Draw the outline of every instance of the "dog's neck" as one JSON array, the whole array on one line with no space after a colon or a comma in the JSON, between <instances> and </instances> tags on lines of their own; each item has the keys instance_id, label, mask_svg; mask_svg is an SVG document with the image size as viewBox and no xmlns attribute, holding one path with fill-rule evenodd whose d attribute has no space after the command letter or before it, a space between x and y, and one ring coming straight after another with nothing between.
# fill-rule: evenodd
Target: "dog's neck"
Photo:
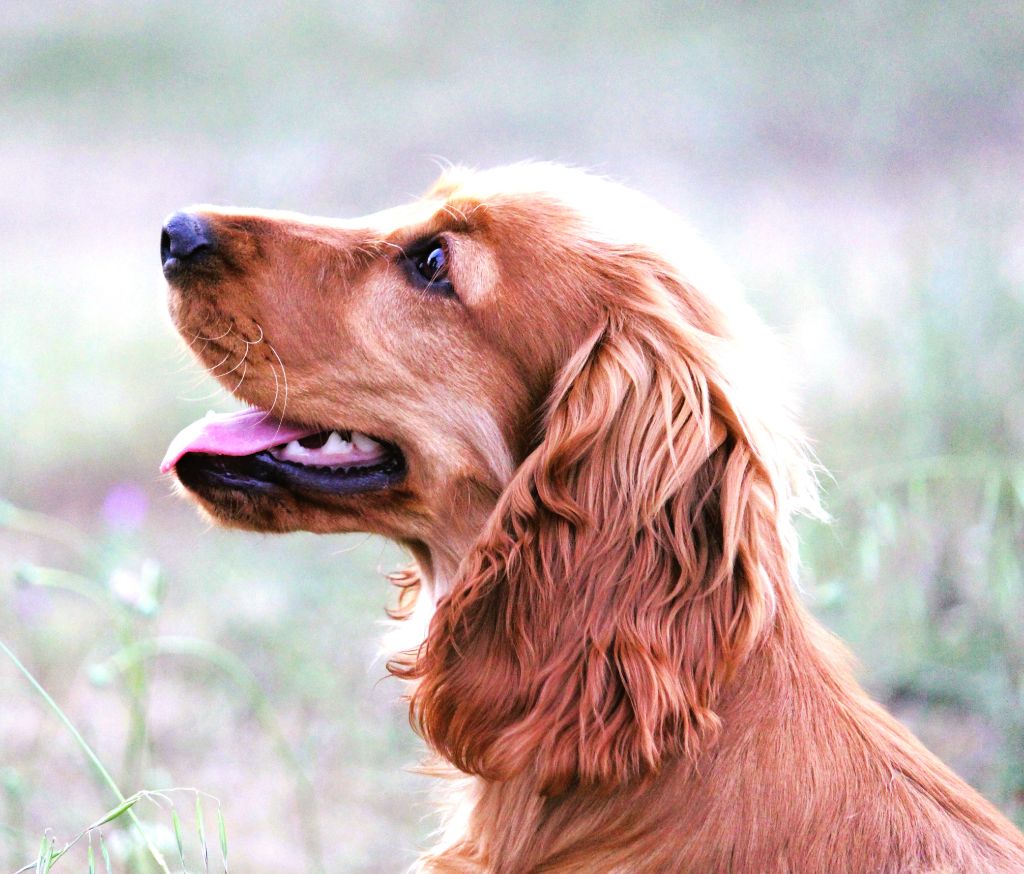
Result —
<instances>
[{"instance_id":1,"label":"dog's neck","mask_svg":"<svg viewBox=\"0 0 1024 874\"><path fill-rule=\"evenodd\" d=\"M790 869L778 866L787 858L832 860L813 870L878 871L927 870L910 864L930 859L940 866L958 858L989 858L992 871L1012 871L1024 852L1010 824L933 756L916 739L865 694L849 672L845 650L802 606L792 586L780 593L773 627L725 688L717 707L722 730L693 757L668 762L657 775L610 790L579 787L554 797L542 797L528 774L503 782L475 780L455 782L448 829L430 871L616 870L647 871L679 870L680 858L692 860L691 871L728 870L742 874Z\"/></svg>"},{"instance_id":2,"label":"dog's neck","mask_svg":"<svg viewBox=\"0 0 1024 874\"><path fill-rule=\"evenodd\" d=\"M421 582L420 600L428 602L431 609L451 590L456 580L460 564L476 543L485 525L488 513L482 510L452 516L439 526L438 536L419 540L402 540L402 544L412 556L420 572Z\"/></svg>"},{"instance_id":3,"label":"dog's neck","mask_svg":"<svg viewBox=\"0 0 1024 874\"><path fill-rule=\"evenodd\" d=\"M866 695L853 677L845 649L809 614L790 578L775 581L774 612L760 639L711 703L722 726L691 755L665 762L658 774L610 788L575 787L552 797L541 794L534 774L525 773L504 782L454 775L452 804L441 846L423 861L422 870L513 874L520 871L678 871L680 859L687 859L690 871L728 870L741 874L787 871L786 859L819 860L821 864L807 870L864 871L966 870L962 860L986 859L988 871L1024 871L1024 843L1006 819L936 759L915 738ZM475 546L487 520L470 513L451 519L442 539L406 543L420 567L423 588L406 631L423 636L437 603L456 585L462 562Z\"/></svg>"}]
</instances>

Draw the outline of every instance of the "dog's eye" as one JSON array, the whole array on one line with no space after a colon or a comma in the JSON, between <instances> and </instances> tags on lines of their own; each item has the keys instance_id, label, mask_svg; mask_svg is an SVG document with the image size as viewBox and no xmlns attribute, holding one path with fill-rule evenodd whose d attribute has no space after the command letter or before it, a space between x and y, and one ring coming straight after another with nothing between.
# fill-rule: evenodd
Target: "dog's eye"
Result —
<instances>
[{"instance_id":1,"label":"dog's eye","mask_svg":"<svg viewBox=\"0 0 1024 874\"><path fill-rule=\"evenodd\" d=\"M434 283L447 278L447 255L444 248L441 244L436 244L423 256L416 260L416 269L428 283Z\"/></svg>"},{"instance_id":2,"label":"dog's eye","mask_svg":"<svg viewBox=\"0 0 1024 874\"><path fill-rule=\"evenodd\" d=\"M431 292L454 297L455 292L448 275L450 258L448 247L442 238L434 238L406 250L405 259L408 274L414 284Z\"/></svg>"}]
</instances>

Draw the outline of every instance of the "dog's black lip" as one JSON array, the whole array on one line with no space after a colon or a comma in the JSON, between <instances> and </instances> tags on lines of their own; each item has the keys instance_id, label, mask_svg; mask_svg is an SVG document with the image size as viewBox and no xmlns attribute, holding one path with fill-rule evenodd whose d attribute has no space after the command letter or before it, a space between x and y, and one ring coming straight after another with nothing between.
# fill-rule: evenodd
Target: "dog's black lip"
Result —
<instances>
[{"instance_id":1,"label":"dog's black lip","mask_svg":"<svg viewBox=\"0 0 1024 874\"><path fill-rule=\"evenodd\" d=\"M217 256L210 246L204 246L184 260L174 256L169 257L162 265L162 272L167 282L172 285L177 285L194 277L204 277L215 278L222 263L222 259Z\"/></svg>"},{"instance_id":2,"label":"dog's black lip","mask_svg":"<svg viewBox=\"0 0 1024 874\"><path fill-rule=\"evenodd\" d=\"M174 466L177 477L186 488L201 494L209 488L219 488L257 494L268 494L281 489L296 493L311 492L321 494L350 495L383 490L397 485L404 479L406 472L404 458L396 447L389 447L388 457L379 464L365 468L355 468L348 471L333 471L295 464L277 459L267 451L245 456L229 456L200 453L185 453Z\"/></svg>"}]
</instances>

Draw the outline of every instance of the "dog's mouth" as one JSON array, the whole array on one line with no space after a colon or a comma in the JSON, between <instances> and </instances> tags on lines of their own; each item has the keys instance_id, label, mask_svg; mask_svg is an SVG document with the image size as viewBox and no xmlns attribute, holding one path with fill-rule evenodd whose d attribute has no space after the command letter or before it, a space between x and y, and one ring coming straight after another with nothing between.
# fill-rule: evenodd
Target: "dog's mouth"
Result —
<instances>
[{"instance_id":1,"label":"dog's mouth","mask_svg":"<svg viewBox=\"0 0 1024 874\"><path fill-rule=\"evenodd\" d=\"M353 430L314 428L276 420L263 410L252 409L230 414L211 414L187 427L174 438L161 465L161 472L174 471L183 485L195 492L217 487L250 492L265 492L277 489L345 495L388 488L401 481L405 473L405 460L398 446Z\"/></svg>"}]
</instances>

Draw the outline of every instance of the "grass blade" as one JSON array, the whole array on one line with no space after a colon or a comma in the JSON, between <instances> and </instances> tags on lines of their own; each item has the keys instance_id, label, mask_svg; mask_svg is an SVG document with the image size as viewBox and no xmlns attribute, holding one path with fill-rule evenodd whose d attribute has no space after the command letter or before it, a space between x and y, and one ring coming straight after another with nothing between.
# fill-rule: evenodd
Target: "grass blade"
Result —
<instances>
[{"instance_id":1,"label":"grass blade","mask_svg":"<svg viewBox=\"0 0 1024 874\"><path fill-rule=\"evenodd\" d=\"M186 867L185 863L183 843L181 823L177 810L172 808L171 813L172 824L181 865L183 872Z\"/></svg>"},{"instance_id":2,"label":"grass blade","mask_svg":"<svg viewBox=\"0 0 1024 874\"><path fill-rule=\"evenodd\" d=\"M205 873L209 874L209 854L205 831L205 826L200 794L197 792L195 800L195 812L198 835L203 854Z\"/></svg>"},{"instance_id":3,"label":"grass blade","mask_svg":"<svg viewBox=\"0 0 1024 874\"><path fill-rule=\"evenodd\" d=\"M42 869L47 847L47 841L44 836L41 841L35 866L35 874L42 874L43 868Z\"/></svg>"},{"instance_id":4,"label":"grass blade","mask_svg":"<svg viewBox=\"0 0 1024 874\"><path fill-rule=\"evenodd\" d=\"M228 874L228 852L226 830L225 824L221 809L218 807L217 813L218 831L224 874Z\"/></svg>"},{"instance_id":5,"label":"grass blade","mask_svg":"<svg viewBox=\"0 0 1024 874\"><path fill-rule=\"evenodd\" d=\"M113 874L109 853L106 846L101 832L100 837L100 845L101 855L103 859L105 870L105 874Z\"/></svg>"}]
</instances>

